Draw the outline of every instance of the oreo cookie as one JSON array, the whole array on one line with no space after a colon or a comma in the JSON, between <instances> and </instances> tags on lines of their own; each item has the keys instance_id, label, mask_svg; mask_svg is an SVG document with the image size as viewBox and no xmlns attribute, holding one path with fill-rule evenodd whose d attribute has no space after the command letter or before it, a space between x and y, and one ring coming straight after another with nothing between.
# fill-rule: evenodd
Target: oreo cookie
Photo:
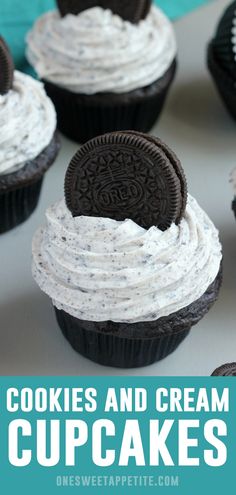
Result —
<instances>
[{"instance_id":1,"label":"oreo cookie","mask_svg":"<svg viewBox=\"0 0 236 495\"><path fill-rule=\"evenodd\" d=\"M88 142L74 156L68 168L65 179L65 193L66 203L74 217L81 216L107 217L119 221L129 218L144 228L148 229L152 226L156 226L163 231L170 227L172 223L179 223L185 210L187 197L187 186L183 170L175 154L159 139L133 131L107 133Z\"/></svg>"},{"instance_id":2,"label":"oreo cookie","mask_svg":"<svg viewBox=\"0 0 236 495\"><path fill-rule=\"evenodd\" d=\"M3 95L7 93L12 87L13 83L14 71L14 64L9 50L3 38L1 36L0 39L0 94Z\"/></svg>"},{"instance_id":3,"label":"oreo cookie","mask_svg":"<svg viewBox=\"0 0 236 495\"><path fill-rule=\"evenodd\" d=\"M232 376L236 376L236 364L235 362L233 363L228 363L223 365L218 368L213 372L212 376L226 376L224 377Z\"/></svg>"},{"instance_id":4,"label":"oreo cookie","mask_svg":"<svg viewBox=\"0 0 236 495\"><path fill-rule=\"evenodd\" d=\"M138 0L134 1L126 0L84 0L57 0L58 7L62 17L70 13L76 15L85 10L95 7L99 6L105 9L109 9L111 10L125 20L133 23L137 23L148 15L151 6L152 0Z\"/></svg>"}]
</instances>

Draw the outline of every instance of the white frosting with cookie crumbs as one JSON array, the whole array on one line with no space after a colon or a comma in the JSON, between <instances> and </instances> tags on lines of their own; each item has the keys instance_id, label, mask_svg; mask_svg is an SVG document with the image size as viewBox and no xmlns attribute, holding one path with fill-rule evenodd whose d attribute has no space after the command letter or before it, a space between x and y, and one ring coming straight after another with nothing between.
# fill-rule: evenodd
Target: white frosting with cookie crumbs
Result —
<instances>
[{"instance_id":1,"label":"white frosting with cookie crumbs","mask_svg":"<svg viewBox=\"0 0 236 495\"><path fill-rule=\"evenodd\" d=\"M146 230L130 220L118 221L107 218L100 218L80 216L73 218L63 199L48 209L46 215L47 221L46 226L38 230L33 240L33 275L40 288L52 298L54 306L81 320L125 322L130 323L145 321L152 321L171 314L191 304L203 295L218 274L222 257L221 246L217 229L195 200L189 195L184 217L178 227L174 224L167 230L163 232L154 226Z\"/></svg>"},{"instance_id":2,"label":"white frosting with cookie crumbs","mask_svg":"<svg viewBox=\"0 0 236 495\"><path fill-rule=\"evenodd\" d=\"M27 38L28 46L27 52L29 61L35 69L40 77L75 93L92 94L99 92L106 92L123 93L147 86L162 77L169 68L176 55L176 41L172 25L166 16L157 7L153 6L146 19L136 25L126 21L111 12L100 7L95 7L84 11L77 15L69 14L62 18L57 10L49 12L39 18Z\"/></svg>"},{"instance_id":3,"label":"white frosting with cookie crumbs","mask_svg":"<svg viewBox=\"0 0 236 495\"><path fill-rule=\"evenodd\" d=\"M1 130L0 137L0 174L6 174L15 172L23 168L26 162L35 158L48 146L53 137L56 127L56 115L54 107L51 101L47 96L42 84L31 77L15 70L14 75L13 88L6 94L0 96L0 126Z\"/></svg>"}]
</instances>

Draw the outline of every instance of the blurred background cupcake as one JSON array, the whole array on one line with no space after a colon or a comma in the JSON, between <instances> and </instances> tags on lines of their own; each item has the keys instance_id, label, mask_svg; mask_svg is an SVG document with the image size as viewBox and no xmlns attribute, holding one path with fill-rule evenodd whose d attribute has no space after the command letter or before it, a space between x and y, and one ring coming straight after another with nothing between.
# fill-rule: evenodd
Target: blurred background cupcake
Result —
<instances>
[{"instance_id":1,"label":"blurred background cupcake","mask_svg":"<svg viewBox=\"0 0 236 495\"><path fill-rule=\"evenodd\" d=\"M223 14L217 27L215 35L209 44L208 49L208 66L219 93L227 109L233 118L236 119L236 1L233 1L228 7Z\"/></svg>"},{"instance_id":2,"label":"blurred background cupcake","mask_svg":"<svg viewBox=\"0 0 236 495\"><path fill-rule=\"evenodd\" d=\"M3 39L0 37L0 125L1 129L0 140L0 233L6 232L26 220L36 208L38 201L45 172L51 166L57 155L59 148L59 143L56 131L56 113L52 103L46 94L42 84L29 76L14 70L14 65L9 50Z\"/></svg>"},{"instance_id":3,"label":"blurred background cupcake","mask_svg":"<svg viewBox=\"0 0 236 495\"><path fill-rule=\"evenodd\" d=\"M149 1L135 1L136 9L127 17L127 2L123 1L118 3L123 9L116 10L117 2L93 1L88 4L97 6L83 11L84 2L76 2L77 10L71 10L74 3L58 1L59 9L46 13L37 20L27 39L28 44L27 53L28 58L38 75L45 83L46 91L53 101L57 111L59 129L67 136L79 142L84 142L93 137L109 131L125 129L129 128L146 132L152 128L162 109L176 70L176 41L172 25L165 15ZM106 5L112 7L113 11L105 9Z\"/></svg>"}]
</instances>

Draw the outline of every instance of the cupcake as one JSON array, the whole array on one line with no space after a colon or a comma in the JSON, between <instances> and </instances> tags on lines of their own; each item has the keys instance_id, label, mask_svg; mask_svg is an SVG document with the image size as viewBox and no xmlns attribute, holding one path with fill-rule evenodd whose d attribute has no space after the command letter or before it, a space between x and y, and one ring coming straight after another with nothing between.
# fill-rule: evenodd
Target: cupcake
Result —
<instances>
[{"instance_id":1,"label":"cupcake","mask_svg":"<svg viewBox=\"0 0 236 495\"><path fill-rule=\"evenodd\" d=\"M33 240L33 276L41 289L52 299L58 323L63 333L75 350L93 361L110 366L127 368L145 366L161 359L173 352L188 334L192 326L199 322L217 299L221 282L221 246L216 228L194 198L187 194L186 180L180 162L172 151L158 138L130 131L107 134L91 140L80 149L69 165L65 180L65 198L50 207L46 213L46 225L37 231Z\"/></svg>"},{"instance_id":2,"label":"cupcake","mask_svg":"<svg viewBox=\"0 0 236 495\"><path fill-rule=\"evenodd\" d=\"M131 129L147 132L152 128L163 107L169 88L173 80L176 68L176 41L171 23L163 13L156 7L147 8L151 2L138 1L129 3L124 0L120 2L107 1L75 2L58 2L61 12L57 10L49 12L38 19L27 38L27 55L29 61L45 84L46 91L54 103L57 111L59 129L68 137L78 142L83 143L92 138L104 133L117 130ZM131 22L132 18L138 17L139 23ZM92 5L96 7L82 9ZM114 11L105 9L109 6Z\"/></svg>"},{"instance_id":3,"label":"cupcake","mask_svg":"<svg viewBox=\"0 0 236 495\"><path fill-rule=\"evenodd\" d=\"M13 61L4 40L0 37L0 125L1 129L0 144L0 233L4 233L22 223L29 217L36 207L38 202L44 175L55 159L59 149L59 144L56 132L56 114L52 103L47 96L41 83L26 75L14 70Z\"/></svg>"},{"instance_id":4,"label":"cupcake","mask_svg":"<svg viewBox=\"0 0 236 495\"><path fill-rule=\"evenodd\" d=\"M226 364L225 364L216 369L211 376L221 376L225 377L232 376L236 376L236 363L228 363Z\"/></svg>"},{"instance_id":5,"label":"cupcake","mask_svg":"<svg viewBox=\"0 0 236 495\"><path fill-rule=\"evenodd\" d=\"M236 1L233 1L225 11L219 22L215 35L208 47L208 66L219 93L226 107L233 118L236 119Z\"/></svg>"}]
</instances>

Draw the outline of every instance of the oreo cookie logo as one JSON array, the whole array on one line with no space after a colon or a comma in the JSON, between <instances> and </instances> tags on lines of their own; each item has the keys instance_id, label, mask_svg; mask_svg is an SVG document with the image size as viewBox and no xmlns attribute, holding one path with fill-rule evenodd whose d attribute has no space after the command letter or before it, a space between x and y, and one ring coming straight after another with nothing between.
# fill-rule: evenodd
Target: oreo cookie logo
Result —
<instances>
[{"instance_id":1,"label":"oreo cookie logo","mask_svg":"<svg viewBox=\"0 0 236 495\"><path fill-rule=\"evenodd\" d=\"M101 210L115 211L119 208L129 208L133 206L138 203L142 198L143 194L143 190L141 185L137 180L124 178L124 180L118 180L111 183L104 184L98 191L95 200Z\"/></svg>"}]
</instances>

